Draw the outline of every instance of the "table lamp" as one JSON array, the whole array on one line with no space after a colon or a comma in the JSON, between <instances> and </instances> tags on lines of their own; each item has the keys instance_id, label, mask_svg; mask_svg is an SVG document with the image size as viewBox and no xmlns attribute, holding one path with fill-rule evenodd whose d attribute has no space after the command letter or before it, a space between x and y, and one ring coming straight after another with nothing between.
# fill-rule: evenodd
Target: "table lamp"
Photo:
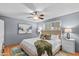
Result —
<instances>
[{"instance_id":1,"label":"table lamp","mask_svg":"<svg viewBox=\"0 0 79 59\"><path fill-rule=\"evenodd\" d=\"M67 32L67 39L70 39L70 32L72 32L72 29L70 28L65 28L64 32L65 31L66 34Z\"/></svg>"}]
</instances>

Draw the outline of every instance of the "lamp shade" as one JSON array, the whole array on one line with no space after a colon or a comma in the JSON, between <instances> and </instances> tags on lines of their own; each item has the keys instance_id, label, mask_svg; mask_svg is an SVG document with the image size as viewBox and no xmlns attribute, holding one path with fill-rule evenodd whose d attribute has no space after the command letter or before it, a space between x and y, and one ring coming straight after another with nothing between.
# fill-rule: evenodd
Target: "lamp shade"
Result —
<instances>
[{"instance_id":1,"label":"lamp shade","mask_svg":"<svg viewBox=\"0 0 79 59\"><path fill-rule=\"evenodd\" d=\"M72 32L72 29L71 28L67 28L63 31L68 32Z\"/></svg>"}]
</instances>

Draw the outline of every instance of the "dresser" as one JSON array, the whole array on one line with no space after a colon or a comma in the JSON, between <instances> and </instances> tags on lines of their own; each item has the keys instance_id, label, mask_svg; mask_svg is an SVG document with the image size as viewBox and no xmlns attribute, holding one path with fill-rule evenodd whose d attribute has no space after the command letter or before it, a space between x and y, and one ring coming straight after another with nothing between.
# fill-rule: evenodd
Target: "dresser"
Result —
<instances>
[{"instance_id":1,"label":"dresser","mask_svg":"<svg viewBox=\"0 0 79 59\"><path fill-rule=\"evenodd\" d=\"M62 50L66 52L73 53L75 53L75 39L71 39L63 38L62 41Z\"/></svg>"}]
</instances>

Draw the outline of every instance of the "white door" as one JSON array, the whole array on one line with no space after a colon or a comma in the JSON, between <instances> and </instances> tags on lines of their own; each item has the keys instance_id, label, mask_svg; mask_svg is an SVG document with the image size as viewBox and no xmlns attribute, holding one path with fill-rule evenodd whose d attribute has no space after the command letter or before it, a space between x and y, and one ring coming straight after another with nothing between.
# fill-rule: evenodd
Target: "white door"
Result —
<instances>
[{"instance_id":1,"label":"white door","mask_svg":"<svg viewBox=\"0 0 79 59\"><path fill-rule=\"evenodd\" d=\"M2 55L2 46L4 42L4 21L2 20L0 20L0 55Z\"/></svg>"}]
</instances>

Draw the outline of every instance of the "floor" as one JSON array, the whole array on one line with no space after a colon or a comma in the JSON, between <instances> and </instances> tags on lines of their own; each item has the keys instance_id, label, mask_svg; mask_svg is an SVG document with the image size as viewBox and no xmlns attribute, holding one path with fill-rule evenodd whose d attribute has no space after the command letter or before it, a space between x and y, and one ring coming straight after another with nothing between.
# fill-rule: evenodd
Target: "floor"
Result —
<instances>
[{"instance_id":1,"label":"floor","mask_svg":"<svg viewBox=\"0 0 79 59\"><path fill-rule=\"evenodd\" d=\"M79 53L73 53L73 54L62 51L60 51L54 56L79 56Z\"/></svg>"},{"instance_id":2,"label":"floor","mask_svg":"<svg viewBox=\"0 0 79 59\"><path fill-rule=\"evenodd\" d=\"M19 45L10 45L12 46L8 46L4 48L4 50L3 55L6 56L11 56L11 48L15 47L19 47ZM73 54L65 52L61 50L54 56L79 56L79 52L77 52Z\"/></svg>"},{"instance_id":3,"label":"floor","mask_svg":"<svg viewBox=\"0 0 79 59\"><path fill-rule=\"evenodd\" d=\"M3 55L6 56L11 56L11 52L12 54L11 49L14 47L19 47L19 45L13 45L9 46L6 46L4 49Z\"/></svg>"}]
</instances>

